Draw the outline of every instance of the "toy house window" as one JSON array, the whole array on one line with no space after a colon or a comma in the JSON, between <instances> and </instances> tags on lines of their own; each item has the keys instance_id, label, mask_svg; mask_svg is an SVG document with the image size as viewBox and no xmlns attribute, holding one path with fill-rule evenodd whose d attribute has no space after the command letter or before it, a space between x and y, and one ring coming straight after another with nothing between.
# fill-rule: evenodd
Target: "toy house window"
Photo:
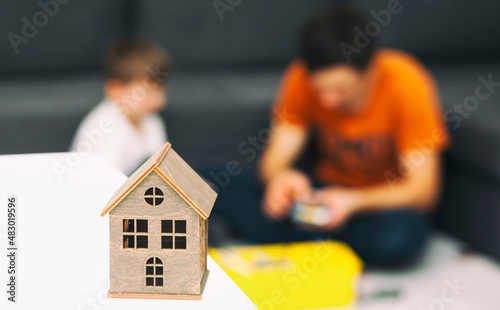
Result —
<instances>
[{"instance_id":1,"label":"toy house window","mask_svg":"<svg viewBox=\"0 0 500 310\"><path fill-rule=\"evenodd\" d=\"M185 220L161 220L161 245L162 249L181 250L185 250L187 247L187 238L186 234L187 230Z\"/></svg>"},{"instance_id":2,"label":"toy house window","mask_svg":"<svg viewBox=\"0 0 500 310\"><path fill-rule=\"evenodd\" d=\"M149 287L163 287L164 273L163 264L160 258L156 257L152 257L147 260L145 273L146 273L146 286Z\"/></svg>"},{"instance_id":3,"label":"toy house window","mask_svg":"<svg viewBox=\"0 0 500 310\"><path fill-rule=\"evenodd\" d=\"M163 201L164 199L164 195L162 191L157 187L152 187L148 189L147 189L144 196L146 203L147 203L152 206L156 206L160 205Z\"/></svg>"},{"instance_id":4,"label":"toy house window","mask_svg":"<svg viewBox=\"0 0 500 310\"><path fill-rule=\"evenodd\" d=\"M148 249L148 220L140 219L123 219L123 249Z\"/></svg>"}]
</instances>

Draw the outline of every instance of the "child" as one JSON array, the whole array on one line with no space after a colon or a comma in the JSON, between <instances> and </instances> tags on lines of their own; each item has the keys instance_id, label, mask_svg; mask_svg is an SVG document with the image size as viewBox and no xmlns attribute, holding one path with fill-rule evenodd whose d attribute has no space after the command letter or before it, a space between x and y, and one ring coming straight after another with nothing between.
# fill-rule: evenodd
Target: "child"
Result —
<instances>
[{"instance_id":1,"label":"child","mask_svg":"<svg viewBox=\"0 0 500 310\"><path fill-rule=\"evenodd\" d=\"M104 92L104 98L84 119L80 125L74 137L71 149L77 152L90 152L98 155L114 165L128 176L165 143L167 139L165 125L157 113L166 105L166 95L165 88L171 67L171 61L167 52L159 46L149 40L135 36L118 38L107 49L104 62L105 75Z\"/></svg>"}]
</instances>

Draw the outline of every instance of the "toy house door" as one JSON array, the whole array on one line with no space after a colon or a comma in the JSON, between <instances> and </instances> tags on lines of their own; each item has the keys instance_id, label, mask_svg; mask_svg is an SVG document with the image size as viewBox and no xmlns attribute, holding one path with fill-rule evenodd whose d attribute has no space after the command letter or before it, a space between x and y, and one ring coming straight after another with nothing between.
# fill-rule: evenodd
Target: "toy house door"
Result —
<instances>
[{"instance_id":1,"label":"toy house door","mask_svg":"<svg viewBox=\"0 0 500 310\"><path fill-rule=\"evenodd\" d=\"M163 262L160 258L156 257L151 257L146 261L145 268L145 287L164 287L164 269Z\"/></svg>"}]
</instances>

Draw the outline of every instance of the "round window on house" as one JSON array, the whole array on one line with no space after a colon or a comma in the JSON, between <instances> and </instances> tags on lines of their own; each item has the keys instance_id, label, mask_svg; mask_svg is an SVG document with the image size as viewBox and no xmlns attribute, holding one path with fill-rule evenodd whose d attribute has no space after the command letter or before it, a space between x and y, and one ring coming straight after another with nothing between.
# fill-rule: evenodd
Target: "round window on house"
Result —
<instances>
[{"instance_id":1,"label":"round window on house","mask_svg":"<svg viewBox=\"0 0 500 310\"><path fill-rule=\"evenodd\" d=\"M145 200L148 204L152 206L156 206L160 205L163 201L164 199L164 195L162 191L158 188L156 187L152 187L145 191Z\"/></svg>"}]
</instances>

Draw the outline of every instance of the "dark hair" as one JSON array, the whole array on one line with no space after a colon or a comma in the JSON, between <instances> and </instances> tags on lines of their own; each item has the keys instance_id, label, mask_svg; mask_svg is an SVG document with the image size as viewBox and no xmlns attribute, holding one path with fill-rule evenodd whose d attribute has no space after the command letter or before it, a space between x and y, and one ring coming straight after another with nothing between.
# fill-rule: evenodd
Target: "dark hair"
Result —
<instances>
[{"instance_id":1,"label":"dark hair","mask_svg":"<svg viewBox=\"0 0 500 310\"><path fill-rule=\"evenodd\" d=\"M366 26L371 20L364 12L354 7L342 4L330 7L315 14L308 19L303 27L300 39L300 56L305 62L310 72L313 71L335 65L342 64L347 64L361 70L365 69L369 64L377 45L374 38L367 36L369 40L362 48L356 45L355 37L358 36L360 31L364 32ZM346 47L356 48L356 52L346 53Z\"/></svg>"},{"instance_id":2,"label":"dark hair","mask_svg":"<svg viewBox=\"0 0 500 310\"><path fill-rule=\"evenodd\" d=\"M158 45L148 39L138 36L126 36L115 39L109 46L106 51L104 61L104 72L107 79L116 79L124 83L129 82L135 79L150 78L161 84L165 83L172 68L172 64L171 59L167 51Z\"/></svg>"}]
</instances>

